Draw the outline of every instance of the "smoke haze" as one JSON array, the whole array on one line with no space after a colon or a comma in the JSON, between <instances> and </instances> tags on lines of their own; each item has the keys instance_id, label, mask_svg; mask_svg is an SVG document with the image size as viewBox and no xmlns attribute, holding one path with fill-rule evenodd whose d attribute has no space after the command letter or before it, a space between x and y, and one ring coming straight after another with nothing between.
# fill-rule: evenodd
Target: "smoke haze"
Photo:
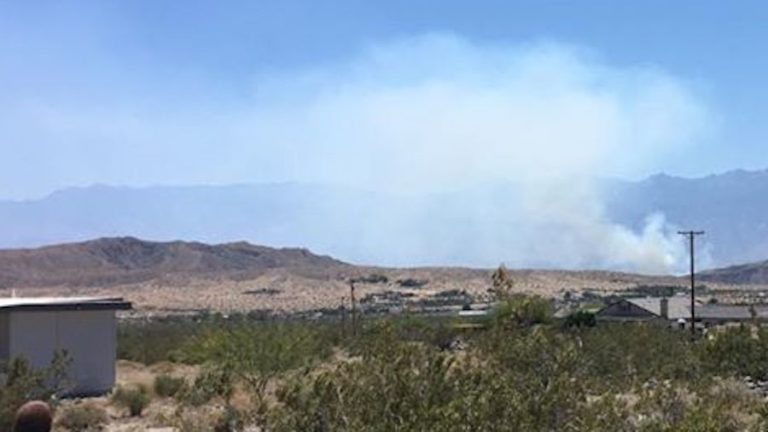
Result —
<instances>
[{"instance_id":1,"label":"smoke haze","mask_svg":"<svg viewBox=\"0 0 768 432\"><path fill-rule=\"evenodd\" d=\"M546 42L511 46L479 46L453 36L429 35L370 48L356 61L265 82L261 104L240 121L243 136L253 133L254 142L270 142L283 150L270 165L290 173L291 179L344 185L397 194L413 194L456 190L500 180L513 183L519 192L514 196L496 197L497 206L477 210L508 222L509 228L498 233L499 224L487 225L489 232L480 227L472 238L420 243L429 229L390 210L366 215L370 222L369 246L392 250L386 243L394 241L421 248L422 257L439 256L442 250L468 249L464 262L489 264L492 255L514 266L599 267L661 273L677 270L685 251L661 214L650 215L643 231L636 232L608 221L592 179L601 176L636 176L651 172L659 161L688 151L706 130L711 117L685 81L652 68L615 67L602 63L597 55L583 49ZM417 219L429 225L429 215Z\"/></svg>"},{"instance_id":2,"label":"smoke haze","mask_svg":"<svg viewBox=\"0 0 768 432\"><path fill-rule=\"evenodd\" d=\"M255 75L248 96L236 101L195 105L202 95L177 105L116 105L70 107L37 101L14 111L13 116L34 119L37 148L17 152L45 152L52 161L71 153L89 157L81 166L74 164L58 180L74 184L215 184L286 181L337 186L403 198L400 206L358 208L354 216L363 227L354 234L355 247L340 248L334 241L308 238L302 242L311 247L314 242L348 260L400 265L433 264L495 265L502 261L517 267L606 268L661 273L679 270L684 246L661 214L650 214L645 228L636 231L609 221L594 179L604 177L636 178L656 171L661 162L695 149L696 141L711 133L713 118L692 83L650 66L609 64L588 49L548 41L511 45L474 43L452 34L428 34L371 46L355 58L306 70ZM348 236L349 202L328 196L322 205L326 236ZM445 205L430 205L437 195ZM493 185L508 185L501 194Z\"/></svg>"}]
</instances>

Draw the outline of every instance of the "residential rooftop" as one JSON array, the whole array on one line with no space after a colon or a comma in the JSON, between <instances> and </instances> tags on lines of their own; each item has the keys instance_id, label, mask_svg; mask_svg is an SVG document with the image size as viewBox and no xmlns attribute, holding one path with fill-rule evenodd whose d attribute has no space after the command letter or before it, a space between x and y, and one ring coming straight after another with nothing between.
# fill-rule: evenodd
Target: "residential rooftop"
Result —
<instances>
[{"instance_id":1,"label":"residential rooftop","mask_svg":"<svg viewBox=\"0 0 768 432\"><path fill-rule=\"evenodd\" d=\"M21 310L33 310L37 311L46 310L127 310L132 308L131 303L126 301L121 297L12 297L8 298L0 298L0 311Z\"/></svg>"}]
</instances>

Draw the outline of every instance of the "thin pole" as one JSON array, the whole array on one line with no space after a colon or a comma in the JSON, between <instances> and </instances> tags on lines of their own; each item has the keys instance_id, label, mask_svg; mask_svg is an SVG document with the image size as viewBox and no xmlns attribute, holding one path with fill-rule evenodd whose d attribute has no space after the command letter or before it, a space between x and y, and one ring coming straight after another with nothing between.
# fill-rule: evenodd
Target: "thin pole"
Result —
<instances>
[{"instance_id":1,"label":"thin pole","mask_svg":"<svg viewBox=\"0 0 768 432\"><path fill-rule=\"evenodd\" d=\"M685 236L689 239L690 261L690 299L691 321L691 332L692 338L695 338L695 237L699 235L703 235L705 231L695 231L692 230L688 231L681 231L677 233Z\"/></svg>"},{"instance_id":2,"label":"thin pole","mask_svg":"<svg viewBox=\"0 0 768 432\"><path fill-rule=\"evenodd\" d=\"M343 296L341 297L340 310L341 332L341 337L346 337L346 315L347 313L345 303L345 297Z\"/></svg>"},{"instance_id":3,"label":"thin pole","mask_svg":"<svg viewBox=\"0 0 768 432\"><path fill-rule=\"evenodd\" d=\"M350 287L351 311L352 316L351 317L352 333L354 337L358 331L356 329L357 325L356 307L355 290L355 283L354 279L349 281Z\"/></svg>"}]
</instances>

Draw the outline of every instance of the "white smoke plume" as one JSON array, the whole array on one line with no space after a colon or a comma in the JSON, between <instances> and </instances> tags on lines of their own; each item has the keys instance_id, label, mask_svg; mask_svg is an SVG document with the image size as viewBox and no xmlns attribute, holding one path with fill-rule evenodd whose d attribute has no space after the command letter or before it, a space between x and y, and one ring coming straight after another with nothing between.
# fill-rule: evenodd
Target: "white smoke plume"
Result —
<instances>
[{"instance_id":1,"label":"white smoke plume","mask_svg":"<svg viewBox=\"0 0 768 432\"><path fill-rule=\"evenodd\" d=\"M709 114L685 81L653 68L610 66L588 51L554 43L490 46L474 44L454 36L430 35L373 47L353 61L279 79L263 77L258 81L258 105L240 118L236 134L243 140L280 146L281 152L264 160L263 169L274 176L312 182L325 182L399 194L420 194L468 189L477 190L498 181L512 182L520 193L499 198L491 208L463 209L461 214L481 213L502 223L477 227L470 238L450 239L451 233L429 236L429 220L447 215L428 215L428 209L410 210L407 217L394 211L372 211L365 246L385 250L421 262L436 263L442 260L486 265L501 261L516 266L596 267L662 273L676 270L685 252L680 241L661 215L649 215L647 226L639 233L609 221L591 179L602 176L640 176L656 170L659 162L689 149L706 130ZM373 254L373 258L403 264L400 259Z\"/></svg>"},{"instance_id":2,"label":"white smoke plume","mask_svg":"<svg viewBox=\"0 0 768 432\"><path fill-rule=\"evenodd\" d=\"M610 221L593 178L638 177L655 172L668 160L695 149L696 142L708 133L712 117L691 82L647 65L613 65L588 50L553 42L491 45L440 34L406 38L370 47L355 58L290 73L282 71L254 76L252 91L221 103L215 91L195 93L173 105L170 96L147 94L65 106L49 101L12 110L22 124L31 146L13 151L18 166L33 153L44 154L59 182L70 184L198 184L283 181L338 185L387 195L387 206L370 203L358 209L342 197L325 196L307 204L306 219L285 228L292 238L251 237L247 240L305 246L349 261L388 265L447 264L493 266L503 261L514 267L606 268L661 273L678 270L685 246L660 215L650 215L646 227L638 232Z\"/></svg>"}]
</instances>

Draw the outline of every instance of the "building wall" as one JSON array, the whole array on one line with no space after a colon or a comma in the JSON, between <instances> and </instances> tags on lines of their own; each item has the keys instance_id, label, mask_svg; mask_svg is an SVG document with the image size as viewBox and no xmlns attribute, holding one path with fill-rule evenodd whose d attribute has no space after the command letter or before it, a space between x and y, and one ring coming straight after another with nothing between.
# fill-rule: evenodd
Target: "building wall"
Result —
<instances>
[{"instance_id":1,"label":"building wall","mask_svg":"<svg viewBox=\"0 0 768 432\"><path fill-rule=\"evenodd\" d=\"M115 311L52 311L46 312L12 311L10 315L9 353L11 357L18 356L25 356L35 368L45 367L49 365L55 350L66 350L72 358L72 364L68 376L74 385L73 393L78 395L106 393L112 389L115 378L116 332Z\"/></svg>"},{"instance_id":2,"label":"building wall","mask_svg":"<svg viewBox=\"0 0 768 432\"><path fill-rule=\"evenodd\" d=\"M0 361L5 361L9 360L9 331L10 333L9 324L10 320L9 317L9 313L5 312L0 312Z\"/></svg>"}]
</instances>

